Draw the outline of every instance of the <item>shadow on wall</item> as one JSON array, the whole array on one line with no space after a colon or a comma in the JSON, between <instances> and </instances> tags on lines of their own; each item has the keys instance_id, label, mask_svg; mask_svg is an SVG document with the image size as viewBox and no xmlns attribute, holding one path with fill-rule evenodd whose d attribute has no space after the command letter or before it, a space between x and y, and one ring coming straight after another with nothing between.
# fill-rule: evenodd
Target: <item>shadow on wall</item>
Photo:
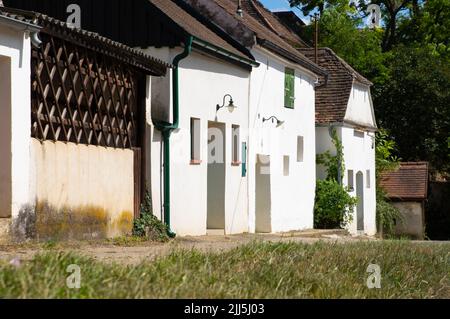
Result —
<instances>
[{"instance_id":1,"label":"shadow on wall","mask_svg":"<svg viewBox=\"0 0 450 319\"><path fill-rule=\"evenodd\" d=\"M450 198L450 182L431 182L429 187L429 197L426 206L425 220L426 224L426 236L432 240L450 240L450 203L448 199Z\"/></svg>"},{"instance_id":2,"label":"shadow on wall","mask_svg":"<svg viewBox=\"0 0 450 319\"><path fill-rule=\"evenodd\" d=\"M38 202L35 207L27 206L22 209L12 225L12 240L19 241L34 239L41 241L50 240L77 240L104 239L110 237L122 235L131 234L133 223L133 212L122 212L117 219L111 220L109 213L102 208L93 206L82 206L73 208L65 207L59 209L50 205L46 202Z\"/></svg>"}]
</instances>

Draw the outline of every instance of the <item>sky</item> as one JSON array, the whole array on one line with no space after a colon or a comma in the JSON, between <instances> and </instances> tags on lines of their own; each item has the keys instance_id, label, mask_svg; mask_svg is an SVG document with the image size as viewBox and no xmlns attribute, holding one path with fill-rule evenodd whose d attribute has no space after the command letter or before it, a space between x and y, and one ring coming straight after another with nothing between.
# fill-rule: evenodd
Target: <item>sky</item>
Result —
<instances>
[{"instance_id":1,"label":"sky","mask_svg":"<svg viewBox=\"0 0 450 319\"><path fill-rule=\"evenodd\" d=\"M310 19L309 17L304 17L300 10L290 8L289 1L287 0L260 0L266 7L272 11L286 11L291 10L295 12L298 16L302 18L302 19L305 23L309 23Z\"/></svg>"}]
</instances>

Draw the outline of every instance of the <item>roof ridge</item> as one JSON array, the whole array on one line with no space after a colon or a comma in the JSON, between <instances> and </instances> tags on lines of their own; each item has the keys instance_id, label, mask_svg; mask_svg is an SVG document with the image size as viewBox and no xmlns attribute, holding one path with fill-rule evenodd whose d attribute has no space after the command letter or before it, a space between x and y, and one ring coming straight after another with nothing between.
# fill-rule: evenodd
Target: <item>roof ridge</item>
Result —
<instances>
[{"instance_id":1,"label":"roof ridge","mask_svg":"<svg viewBox=\"0 0 450 319\"><path fill-rule=\"evenodd\" d=\"M335 57L336 57L343 66L345 68L346 68L349 73L355 78L364 84L370 85L370 86L374 84L369 80L364 77L342 58L337 54L330 48L328 47L324 47L323 49L328 51Z\"/></svg>"},{"instance_id":2,"label":"roof ridge","mask_svg":"<svg viewBox=\"0 0 450 319\"><path fill-rule=\"evenodd\" d=\"M373 85L373 83L362 75L357 71L334 51L334 50L328 47L321 47L317 50L321 51L328 52L333 59L339 62L350 76L363 84L371 86ZM314 48L298 48L299 51L313 51L316 49Z\"/></svg>"},{"instance_id":3,"label":"roof ridge","mask_svg":"<svg viewBox=\"0 0 450 319\"><path fill-rule=\"evenodd\" d=\"M261 12L260 10L254 1L255 0L248 0L249 2L255 10L256 11L258 15L263 21L271 31L278 35L277 31L275 29L271 23L266 18ZM258 4L261 5L263 5L259 2L258 0ZM265 9L264 5L263 8Z\"/></svg>"}]
</instances>

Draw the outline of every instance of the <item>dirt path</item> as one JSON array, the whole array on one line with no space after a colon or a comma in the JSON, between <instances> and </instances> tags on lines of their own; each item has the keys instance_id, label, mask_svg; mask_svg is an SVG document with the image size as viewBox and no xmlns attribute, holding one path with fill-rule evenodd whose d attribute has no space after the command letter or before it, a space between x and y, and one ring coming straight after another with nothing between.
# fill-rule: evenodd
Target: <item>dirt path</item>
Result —
<instances>
[{"instance_id":1,"label":"dirt path","mask_svg":"<svg viewBox=\"0 0 450 319\"><path fill-rule=\"evenodd\" d=\"M319 241L332 241L345 242L361 240L375 240L371 238L353 238L346 235L342 232L318 231L307 231L303 232L271 235L255 235L247 234L243 235L221 236L182 237L165 244L149 242L130 245L119 246L109 242L81 242L59 243L50 248L65 251L71 251L105 262L112 262L124 264L135 265L143 261L153 260L158 257L168 255L174 250L197 250L205 252L215 252L226 251L255 241L274 242L289 242L312 243ZM14 259L18 259L25 261L32 259L35 254L49 250L48 244L25 244L23 245L0 245L0 260L8 262Z\"/></svg>"}]
</instances>

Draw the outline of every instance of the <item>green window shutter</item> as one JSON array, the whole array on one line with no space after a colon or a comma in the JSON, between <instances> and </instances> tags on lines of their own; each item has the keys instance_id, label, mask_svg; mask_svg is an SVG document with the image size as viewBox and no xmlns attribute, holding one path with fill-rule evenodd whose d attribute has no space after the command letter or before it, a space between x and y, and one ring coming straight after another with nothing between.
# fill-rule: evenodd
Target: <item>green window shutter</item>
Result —
<instances>
[{"instance_id":1,"label":"green window shutter","mask_svg":"<svg viewBox=\"0 0 450 319\"><path fill-rule=\"evenodd\" d=\"M294 108L295 103L295 70L286 67L285 72L285 99L284 103L286 108Z\"/></svg>"}]
</instances>

